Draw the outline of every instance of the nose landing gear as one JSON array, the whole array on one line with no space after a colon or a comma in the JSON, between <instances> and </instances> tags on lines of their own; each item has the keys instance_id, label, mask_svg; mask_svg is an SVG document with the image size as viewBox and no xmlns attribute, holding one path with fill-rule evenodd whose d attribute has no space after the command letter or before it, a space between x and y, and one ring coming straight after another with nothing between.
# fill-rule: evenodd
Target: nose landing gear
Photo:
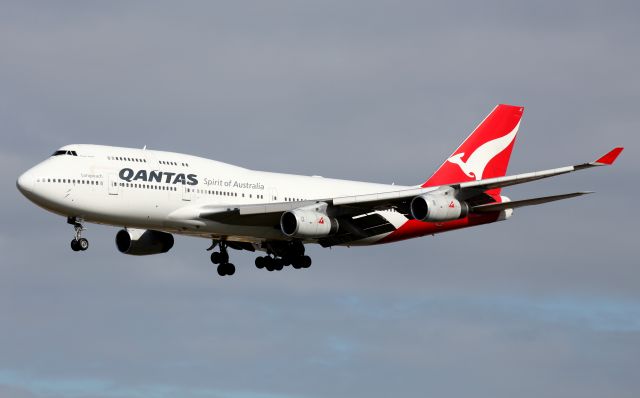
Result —
<instances>
[{"instance_id":1,"label":"nose landing gear","mask_svg":"<svg viewBox=\"0 0 640 398\"><path fill-rule=\"evenodd\" d=\"M85 229L82 224L81 219L74 217L70 217L67 219L67 223L73 225L74 229L74 238L70 244L72 250L76 252L81 251L85 251L89 248L89 243L87 239L81 237L82 233Z\"/></svg>"}]
</instances>

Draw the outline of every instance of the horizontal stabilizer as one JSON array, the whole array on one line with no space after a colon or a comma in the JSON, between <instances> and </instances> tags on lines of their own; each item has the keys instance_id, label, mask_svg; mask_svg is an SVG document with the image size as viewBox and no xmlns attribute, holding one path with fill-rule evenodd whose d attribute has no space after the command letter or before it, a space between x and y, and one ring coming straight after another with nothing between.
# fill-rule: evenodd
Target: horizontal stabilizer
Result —
<instances>
[{"instance_id":1,"label":"horizontal stabilizer","mask_svg":"<svg viewBox=\"0 0 640 398\"><path fill-rule=\"evenodd\" d=\"M592 193L594 192L577 192L571 193L542 197L499 203L491 203L472 207L471 211L476 212L490 212L499 211L521 207L541 204L575 197Z\"/></svg>"}]
</instances>

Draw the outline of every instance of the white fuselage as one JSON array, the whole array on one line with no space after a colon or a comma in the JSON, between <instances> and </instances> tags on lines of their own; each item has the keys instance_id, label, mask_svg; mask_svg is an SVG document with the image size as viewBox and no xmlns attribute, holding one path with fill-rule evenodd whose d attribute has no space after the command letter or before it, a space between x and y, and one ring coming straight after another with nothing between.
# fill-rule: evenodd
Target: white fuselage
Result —
<instances>
[{"instance_id":1,"label":"white fuselage","mask_svg":"<svg viewBox=\"0 0 640 398\"><path fill-rule=\"evenodd\" d=\"M248 242L257 242L267 239L286 239L279 228L233 225L198 219L198 212L205 206L231 206L320 199L394 191L404 188L399 186L257 171L199 157L170 152L95 145L70 145L62 148L54 155L23 174L18 181L18 187L31 201L48 210L67 217L76 217L91 222L115 226L157 230L216 239L221 237ZM408 219L401 214L391 210L379 212L398 229ZM362 240L359 244L374 243L380 236Z\"/></svg>"}]
</instances>

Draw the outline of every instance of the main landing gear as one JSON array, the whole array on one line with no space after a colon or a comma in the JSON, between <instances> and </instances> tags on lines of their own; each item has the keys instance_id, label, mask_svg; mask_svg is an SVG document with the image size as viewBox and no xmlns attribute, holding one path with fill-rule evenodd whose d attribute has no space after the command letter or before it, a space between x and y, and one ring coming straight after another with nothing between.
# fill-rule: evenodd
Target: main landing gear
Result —
<instances>
[{"instance_id":1,"label":"main landing gear","mask_svg":"<svg viewBox=\"0 0 640 398\"><path fill-rule=\"evenodd\" d=\"M293 241L268 241L263 243L261 249L265 249L268 255L255 258L255 264L258 269L265 269L269 271L280 271L286 266L291 266L296 269L310 268L312 262L311 258L305 254L305 249L303 243L298 240ZM235 274L235 266L229 260L228 247L240 250L232 241L231 246L224 240L219 240L213 239L211 246L206 250L210 251L219 248L219 251L212 251L210 258L212 263L217 264L217 271L220 276L230 276Z\"/></svg>"},{"instance_id":2,"label":"main landing gear","mask_svg":"<svg viewBox=\"0 0 640 398\"><path fill-rule=\"evenodd\" d=\"M220 247L220 252L213 251L210 257L212 263L218 264L217 271L220 276L232 276L235 272L235 267L233 263L229 263L229 257L227 249L227 245L225 241L221 241L212 245L211 249L215 248L216 245Z\"/></svg>"},{"instance_id":3,"label":"main landing gear","mask_svg":"<svg viewBox=\"0 0 640 398\"><path fill-rule=\"evenodd\" d=\"M291 257L277 257L268 255L263 257L257 257L255 261L255 266L259 269L265 269L268 271L278 271L282 270L286 266L292 265L294 269L310 268L312 261L310 257L306 255Z\"/></svg>"},{"instance_id":4,"label":"main landing gear","mask_svg":"<svg viewBox=\"0 0 640 398\"><path fill-rule=\"evenodd\" d=\"M74 229L74 239L72 240L70 245L72 250L76 252L80 251L84 251L88 249L89 243L87 239L81 237L82 233L85 229L81 223L81 219L74 217L70 217L67 219L67 223L73 225Z\"/></svg>"},{"instance_id":5,"label":"main landing gear","mask_svg":"<svg viewBox=\"0 0 640 398\"><path fill-rule=\"evenodd\" d=\"M286 266L291 266L296 269L309 268L312 262L311 258L305 254L305 248L302 242L298 240L292 241L280 241L266 242L265 245L268 255L256 258L255 264L258 269L265 269L269 271L280 271Z\"/></svg>"}]
</instances>

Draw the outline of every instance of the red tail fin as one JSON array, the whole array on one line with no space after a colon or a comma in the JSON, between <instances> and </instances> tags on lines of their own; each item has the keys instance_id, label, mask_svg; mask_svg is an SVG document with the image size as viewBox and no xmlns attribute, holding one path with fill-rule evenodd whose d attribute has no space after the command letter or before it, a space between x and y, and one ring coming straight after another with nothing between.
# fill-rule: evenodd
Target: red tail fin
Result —
<instances>
[{"instance_id":1,"label":"red tail fin","mask_svg":"<svg viewBox=\"0 0 640 398\"><path fill-rule=\"evenodd\" d=\"M500 104L483 120L469 136L422 186L424 187L450 184L504 176L506 173L509 161L524 108L517 106ZM499 190L490 192L498 194Z\"/></svg>"}]
</instances>

